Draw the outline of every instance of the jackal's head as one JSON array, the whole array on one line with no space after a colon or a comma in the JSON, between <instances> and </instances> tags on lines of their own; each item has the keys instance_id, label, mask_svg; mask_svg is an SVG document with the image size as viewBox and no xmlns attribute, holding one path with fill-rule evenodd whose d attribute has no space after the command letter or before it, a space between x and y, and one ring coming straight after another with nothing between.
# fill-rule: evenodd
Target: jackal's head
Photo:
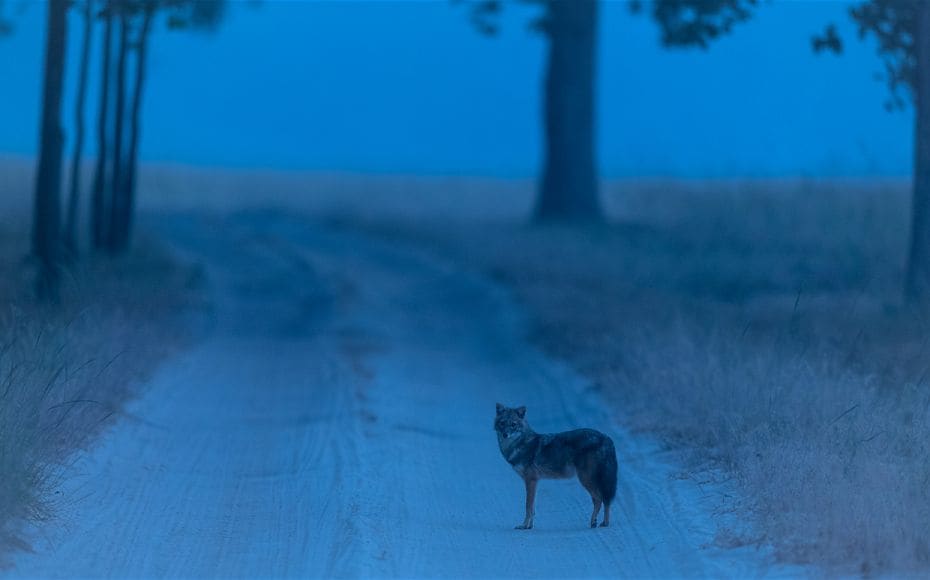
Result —
<instances>
[{"instance_id":1,"label":"jackal's head","mask_svg":"<svg viewBox=\"0 0 930 580\"><path fill-rule=\"evenodd\" d=\"M504 440L517 437L529 431L530 427L525 419L526 407L524 406L513 408L506 407L498 403L496 406L496 415L494 423L494 428L498 435L499 439Z\"/></svg>"}]
</instances>

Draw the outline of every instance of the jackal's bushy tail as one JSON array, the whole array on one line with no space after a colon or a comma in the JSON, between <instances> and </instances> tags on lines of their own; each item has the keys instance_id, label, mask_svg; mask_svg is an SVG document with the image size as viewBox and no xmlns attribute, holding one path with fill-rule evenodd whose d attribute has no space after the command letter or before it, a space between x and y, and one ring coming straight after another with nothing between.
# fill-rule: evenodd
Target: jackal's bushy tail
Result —
<instances>
[{"instance_id":1,"label":"jackal's bushy tail","mask_svg":"<svg viewBox=\"0 0 930 580\"><path fill-rule=\"evenodd\" d=\"M605 504L610 505L616 494L617 484L617 476L618 466L615 448L612 440L608 437L606 443L601 450L604 455L598 463L598 467L596 475L596 484L603 500Z\"/></svg>"}]
</instances>

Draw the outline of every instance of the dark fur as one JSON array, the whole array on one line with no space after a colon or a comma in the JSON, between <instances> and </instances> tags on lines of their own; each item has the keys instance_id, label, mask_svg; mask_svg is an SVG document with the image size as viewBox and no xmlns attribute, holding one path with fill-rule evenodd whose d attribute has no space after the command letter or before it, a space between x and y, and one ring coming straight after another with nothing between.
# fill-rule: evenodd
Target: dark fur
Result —
<instances>
[{"instance_id":1,"label":"dark fur","mask_svg":"<svg viewBox=\"0 0 930 580\"><path fill-rule=\"evenodd\" d=\"M614 444L610 437L593 429L580 429L553 434L536 434L525 420L526 407L508 408L498 404L494 425L502 454L514 469L523 479L527 490L526 517L519 529L531 529L533 524L536 484L540 478L569 478L575 475L592 497L594 508L591 519L591 526L595 527L598 513L602 503L606 510L601 526L609 525L610 506L616 494L617 480L617 462Z\"/></svg>"}]
</instances>

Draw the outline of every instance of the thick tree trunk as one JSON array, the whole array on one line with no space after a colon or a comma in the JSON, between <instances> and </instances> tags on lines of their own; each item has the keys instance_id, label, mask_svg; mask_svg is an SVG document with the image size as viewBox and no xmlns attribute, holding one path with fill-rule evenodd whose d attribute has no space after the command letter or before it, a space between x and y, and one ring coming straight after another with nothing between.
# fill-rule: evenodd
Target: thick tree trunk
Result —
<instances>
[{"instance_id":1,"label":"thick tree trunk","mask_svg":"<svg viewBox=\"0 0 930 580\"><path fill-rule=\"evenodd\" d=\"M91 238L94 249L99 250L105 247L109 226L109 204L107 198L107 165L109 154L109 145L108 136L110 112L111 72L112 39L113 35L113 20L112 7L108 5L105 9L104 37L100 95L100 102L97 125L98 154L96 159L94 179L93 183L91 221Z\"/></svg>"},{"instance_id":2,"label":"thick tree trunk","mask_svg":"<svg viewBox=\"0 0 930 580\"><path fill-rule=\"evenodd\" d=\"M60 250L60 202L63 147L63 130L61 126L61 113L65 60L68 0L49 0L48 9L46 47L39 157L36 180L33 231L33 250L43 267L40 276L40 289L53 290Z\"/></svg>"},{"instance_id":3,"label":"thick tree trunk","mask_svg":"<svg viewBox=\"0 0 930 580\"><path fill-rule=\"evenodd\" d=\"M107 238L107 248L112 252L118 251L117 240L122 224L123 206L126 202L125 197L123 176L124 165L123 146L125 111L125 96L127 59L129 47L129 16L123 12L120 16L120 39L117 51L118 58L115 82L114 140L113 138L112 172L110 184L110 211L109 234Z\"/></svg>"},{"instance_id":4,"label":"thick tree trunk","mask_svg":"<svg viewBox=\"0 0 930 580\"><path fill-rule=\"evenodd\" d=\"M78 248L77 224L81 182L81 174L80 167L82 160L85 130L84 111L85 107L88 72L93 31L93 14L94 0L85 0L84 9L84 22L79 81L75 106L75 146L72 159L70 181L70 188L65 233L66 244L71 254L76 255Z\"/></svg>"},{"instance_id":5,"label":"thick tree trunk","mask_svg":"<svg viewBox=\"0 0 930 580\"><path fill-rule=\"evenodd\" d=\"M912 302L927 303L930 298L930 2L919 2L915 40L917 67L915 83L915 154L913 184L911 241L906 287L907 299Z\"/></svg>"},{"instance_id":6,"label":"thick tree trunk","mask_svg":"<svg viewBox=\"0 0 930 580\"><path fill-rule=\"evenodd\" d=\"M550 0L546 27L549 38L549 53L544 88L545 159L540 193L536 209L536 218L546 220L572 220L593 221L601 218L595 154L595 88L598 0Z\"/></svg>"},{"instance_id":7,"label":"thick tree trunk","mask_svg":"<svg viewBox=\"0 0 930 580\"><path fill-rule=\"evenodd\" d=\"M146 9L137 42L135 75L131 109L129 141L127 150L124 186L124 202L120 207L122 214L119 220L119 228L116 232L115 247L116 251L123 251L128 247L131 234L135 201L136 178L138 161L138 148L141 125L140 119L142 99L146 77L147 46L152 22L154 15L154 5L149 4Z\"/></svg>"}]
</instances>

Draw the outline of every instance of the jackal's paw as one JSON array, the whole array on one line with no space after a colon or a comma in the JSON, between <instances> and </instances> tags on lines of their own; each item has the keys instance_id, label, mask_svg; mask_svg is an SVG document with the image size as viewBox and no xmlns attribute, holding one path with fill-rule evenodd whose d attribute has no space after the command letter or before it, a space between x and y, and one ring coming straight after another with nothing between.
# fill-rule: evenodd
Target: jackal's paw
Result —
<instances>
[{"instance_id":1,"label":"jackal's paw","mask_svg":"<svg viewBox=\"0 0 930 580\"><path fill-rule=\"evenodd\" d=\"M533 525L531 524L522 524L515 526L514 530L515 529L520 530L527 530L532 529Z\"/></svg>"},{"instance_id":2,"label":"jackal's paw","mask_svg":"<svg viewBox=\"0 0 930 580\"><path fill-rule=\"evenodd\" d=\"M590 522L590 526L592 529L598 527L598 526L597 522L593 520L593 521Z\"/></svg>"},{"instance_id":3,"label":"jackal's paw","mask_svg":"<svg viewBox=\"0 0 930 580\"><path fill-rule=\"evenodd\" d=\"M600 524L600 527L609 527L609 522L605 521Z\"/></svg>"}]
</instances>

